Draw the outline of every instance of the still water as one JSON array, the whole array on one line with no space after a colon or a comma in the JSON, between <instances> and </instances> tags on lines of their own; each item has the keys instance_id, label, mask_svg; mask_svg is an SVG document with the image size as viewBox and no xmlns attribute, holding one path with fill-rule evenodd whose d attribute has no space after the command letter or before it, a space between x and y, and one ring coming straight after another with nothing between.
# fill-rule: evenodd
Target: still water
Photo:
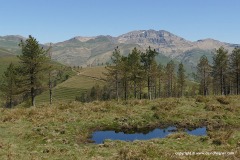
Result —
<instances>
[{"instance_id":1,"label":"still water","mask_svg":"<svg viewBox=\"0 0 240 160\"><path fill-rule=\"evenodd\" d=\"M103 141L107 139L116 140L130 141L139 140L147 140L155 138L163 138L170 134L171 133L175 132L177 128L175 127L170 127L163 129L157 128L147 133L135 133L127 134L129 133L120 132L116 133L115 131L97 131L92 134L92 139L96 144L100 144L104 142ZM206 127L201 127L203 128L197 128L193 130L191 130L185 129L185 133L186 132L189 134L199 136L203 136L207 134L206 131Z\"/></svg>"}]
</instances>

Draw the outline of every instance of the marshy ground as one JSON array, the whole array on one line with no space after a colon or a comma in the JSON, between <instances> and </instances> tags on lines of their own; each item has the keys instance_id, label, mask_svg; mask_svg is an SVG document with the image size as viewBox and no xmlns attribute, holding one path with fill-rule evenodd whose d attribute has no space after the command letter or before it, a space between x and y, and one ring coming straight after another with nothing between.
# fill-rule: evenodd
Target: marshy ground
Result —
<instances>
[{"instance_id":1,"label":"marshy ground","mask_svg":"<svg viewBox=\"0 0 240 160\"><path fill-rule=\"evenodd\" d=\"M85 103L71 102L58 102L53 105L43 104L29 108L0 109L0 159L102 159L215 159L240 159L240 100L239 96L234 96L224 97L220 96L202 97L200 96L195 98L173 98L159 99L151 101L147 100L133 100L117 102L113 101ZM168 126L175 126L179 129L165 138L146 140L142 141L138 140L132 142L107 140L102 144L98 145L91 142L91 135L94 131L101 130L108 130L123 131L128 132L145 130ZM207 127L207 136L193 136L182 131L186 128L192 129L203 126ZM216 152L225 153L225 155L209 155L205 154L195 155L178 155L183 152L210 153ZM227 155L230 151L232 155Z\"/></svg>"}]
</instances>

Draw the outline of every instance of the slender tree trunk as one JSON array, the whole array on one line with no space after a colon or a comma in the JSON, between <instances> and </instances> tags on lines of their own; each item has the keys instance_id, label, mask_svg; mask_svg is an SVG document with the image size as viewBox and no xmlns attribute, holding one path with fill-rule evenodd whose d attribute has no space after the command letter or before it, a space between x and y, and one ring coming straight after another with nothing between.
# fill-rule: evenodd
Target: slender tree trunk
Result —
<instances>
[{"instance_id":1,"label":"slender tree trunk","mask_svg":"<svg viewBox=\"0 0 240 160\"><path fill-rule=\"evenodd\" d=\"M141 97L139 97L141 101L142 97L142 83L140 83L140 94L139 92L140 96Z\"/></svg>"},{"instance_id":2,"label":"slender tree trunk","mask_svg":"<svg viewBox=\"0 0 240 160\"><path fill-rule=\"evenodd\" d=\"M49 94L50 98L49 96L50 100L50 104L52 104L52 86L51 77L51 73L49 73Z\"/></svg>"},{"instance_id":3,"label":"slender tree trunk","mask_svg":"<svg viewBox=\"0 0 240 160\"><path fill-rule=\"evenodd\" d=\"M237 91L237 95L239 95L239 74L237 70L237 79L236 77L237 83L236 89Z\"/></svg>"},{"instance_id":4,"label":"slender tree trunk","mask_svg":"<svg viewBox=\"0 0 240 160\"><path fill-rule=\"evenodd\" d=\"M206 72L204 67L204 83L203 88L204 96L206 96L207 95L206 90L206 75L205 71Z\"/></svg>"},{"instance_id":5,"label":"slender tree trunk","mask_svg":"<svg viewBox=\"0 0 240 160\"><path fill-rule=\"evenodd\" d=\"M157 96L157 82L155 81L154 91L155 93L155 97L154 97L156 100Z\"/></svg>"},{"instance_id":6,"label":"slender tree trunk","mask_svg":"<svg viewBox=\"0 0 240 160\"><path fill-rule=\"evenodd\" d=\"M148 94L149 100L152 100L152 94L151 96L152 92L151 94L151 89L150 76L148 76Z\"/></svg>"},{"instance_id":7,"label":"slender tree trunk","mask_svg":"<svg viewBox=\"0 0 240 160\"><path fill-rule=\"evenodd\" d=\"M52 95L52 87L49 91L50 97L50 104L52 104L52 98L53 100Z\"/></svg>"},{"instance_id":8,"label":"slender tree trunk","mask_svg":"<svg viewBox=\"0 0 240 160\"><path fill-rule=\"evenodd\" d=\"M34 106L35 106L35 100L34 87L31 87L31 105Z\"/></svg>"},{"instance_id":9,"label":"slender tree trunk","mask_svg":"<svg viewBox=\"0 0 240 160\"><path fill-rule=\"evenodd\" d=\"M30 75L31 73L31 79L30 77L31 81L31 105L34 106L35 106L35 90L33 86L34 84L33 70L32 68Z\"/></svg>"},{"instance_id":10,"label":"slender tree trunk","mask_svg":"<svg viewBox=\"0 0 240 160\"><path fill-rule=\"evenodd\" d=\"M181 97L183 97L183 85L181 85Z\"/></svg>"},{"instance_id":11,"label":"slender tree trunk","mask_svg":"<svg viewBox=\"0 0 240 160\"><path fill-rule=\"evenodd\" d=\"M12 96L10 96L9 105L10 108L12 108Z\"/></svg>"},{"instance_id":12,"label":"slender tree trunk","mask_svg":"<svg viewBox=\"0 0 240 160\"><path fill-rule=\"evenodd\" d=\"M159 77L159 83L158 87L159 85L158 92L158 98L162 97L161 96L161 81Z\"/></svg>"},{"instance_id":13,"label":"slender tree trunk","mask_svg":"<svg viewBox=\"0 0 240 160\"><path fill-rule=\"evenodd\" d=\"M10 107L11 108L12 108L13 94L13 89L12 87L10 91L11 93L10 94L9 101L10 105L9 103ZM11 80L11 88L13 83Z\"/></svg>"},{"instance_id":14,"label":"slender tree trunk","mask_svg":"<svg viewBox=\"0 0 240 160\"><path fill-rule=\"evenodd\" d=\"M172 97L173 87L172 81L173 79L171 74L170 77L170 97Z\"/></svg>"},{"instance_id":15,"label":"slender tree trunk","mask_svg":"<svg viewBox=\"0 0 240 160\"><path fill-rule=\"evenodd\" d=\"M119 92L118 79L118 72L116 75L116 96L118 103L119 101L119 93L117 92Z\"/></svg>"},{"instance_id":16,"label":"slender tree trunk","mask_svg":"<svg viewBox=\"0 0 240 160\"><path fill-rule=\"evenodd\" d=\"M224 81L223 72L221 68L221 86L220 84L221 88L221 95L224 95L224 90L223 85Z\"/></svg>"},{"instance_id":17,"label":"slender tree trunk","mask_svg":"<svg viewBox=\"0 0 240 160\"><path fill-rule=\"evenodd\" d=\"M125 80L125 84L124 89L125 87L124 91L125 89L124 93L125 91L124 97L126 101L127 99L127 80Z\"/></svg>"},{"instance_id":18,"label":"slender tree trunk","mask_svg":"<svg viewBox=\"0 0 240 160\"><path fill-rule=\"evenodd\" d=\"M136 84L136 80L134 80L134 96L135 100L137 97Z\"/></svg>"}]
</instances>

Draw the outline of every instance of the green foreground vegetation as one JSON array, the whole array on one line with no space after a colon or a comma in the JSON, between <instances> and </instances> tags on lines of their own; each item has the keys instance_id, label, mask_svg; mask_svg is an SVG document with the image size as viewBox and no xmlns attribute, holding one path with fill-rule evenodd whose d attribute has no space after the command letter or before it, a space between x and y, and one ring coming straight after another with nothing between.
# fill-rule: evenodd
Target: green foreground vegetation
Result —
<instances>
[{"instance_id":1,"label":"green foreground vegetation","mask_svg":"<svg viewBox=\"0 0 240 160\"><path fill-rule=\"evenodd\" d=\"M55 103L52 105L44 104L29 108L25 108L19 107L11 109L0 108L0 159L76 159L215 159L240 159L240 120L239 116L240 112L240 101L239 96L200 97L194 98L169 98L152 100L152 101L147 100L109 101L102 102L96 101L91 103L67 102ZM128 131L152 129L158 127L165 127L167 126L176 126L178 131L164 138L130 142L106 140L104 143L99 145L91 143L91 134L97 130L105 130ZM207 136L192 136L181 131L185 128L197 128L196 127L207 126ZM234 152L234 155L210 155L182 156L176 155L177 152Z\"/></svg>"}]
</instances>

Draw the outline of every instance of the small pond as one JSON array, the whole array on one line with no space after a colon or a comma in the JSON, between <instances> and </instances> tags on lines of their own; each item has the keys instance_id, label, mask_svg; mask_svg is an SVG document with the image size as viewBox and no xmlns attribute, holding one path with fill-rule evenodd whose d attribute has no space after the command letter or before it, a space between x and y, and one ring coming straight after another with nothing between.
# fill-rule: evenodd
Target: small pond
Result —
<instances>
[{"instance_id":1,"label":"small pond","mask_svg":"<svg viewBox=\"0 0 240 160\"><path fill-rule=\"evenodd\" d=\"M116 140L130 141L139 140L147 140L155 138L163 138L173 132L176 132L177 128L175 127L170 127L163 129L157 128L147 133L135 133L127 134L129 133L120 132L116 133L115 131L97 131L92 134L92 139L96 144L100 144L104 142L103 141L107 139ZM191 130L185 129L185 133L186 132L189 134L199 136L203 136L207 134L206 131L206 127L201 127L203 128L197 128L193 130Z\"/></svg>"}]
</instances>

